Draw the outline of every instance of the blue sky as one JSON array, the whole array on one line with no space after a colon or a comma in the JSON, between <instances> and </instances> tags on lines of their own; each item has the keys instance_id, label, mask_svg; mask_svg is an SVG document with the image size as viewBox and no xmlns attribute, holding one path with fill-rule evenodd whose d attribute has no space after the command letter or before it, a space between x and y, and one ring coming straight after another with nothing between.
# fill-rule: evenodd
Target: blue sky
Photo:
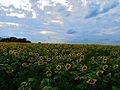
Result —
<instances>
[{"instance_id":1,"label":"blue sky","mask_svg":"<svg viewBox=\"0 0 120 90\"><path fill-rule=\"evenodd\" d=\"M22 38L24 37L33 42L42 42L61 43L81 43L90 44L120 44L120 0L0 0L0 37L17 37Z\"/></svg>"}]
</instances>

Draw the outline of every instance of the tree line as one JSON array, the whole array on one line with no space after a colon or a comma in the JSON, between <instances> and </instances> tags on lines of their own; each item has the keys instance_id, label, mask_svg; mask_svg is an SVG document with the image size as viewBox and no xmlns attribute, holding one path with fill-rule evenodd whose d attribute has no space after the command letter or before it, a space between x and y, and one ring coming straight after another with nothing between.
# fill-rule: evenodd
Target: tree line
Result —
<instances>
[{"instance_id":1,"label":"tree line","mask_svg":"<svg viewBox=\"0 0 120 90\"><path fill-rule=\"evenodd\" d=\"M27 43L31 43L31 41L29 41L25 38L16 38L16 37L4 38L0 37L0 42L22 42Z\"/></svg>"}]
</instances>

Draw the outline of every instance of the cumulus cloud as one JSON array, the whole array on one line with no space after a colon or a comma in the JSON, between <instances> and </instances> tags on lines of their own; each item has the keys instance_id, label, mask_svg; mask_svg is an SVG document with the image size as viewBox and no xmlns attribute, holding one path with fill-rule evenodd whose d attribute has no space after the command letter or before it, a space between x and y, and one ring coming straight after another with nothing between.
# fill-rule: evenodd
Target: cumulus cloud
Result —
<instances>
[{"instance_id":1,"label":"cumulus cloud","mask_svg":"<svg viewBox=\"0 0 120 90\"><path fill-rule=\"evenodd\" d=\"M11 13L16 13L19 11L23 12L24 11L31 12L32 16L32 18L37 18L37 16L35 12L32 8L32 4L28 1L30 0L0 0L0 7L2 7L3 11L6 11L6 14ZM19 15L18 13L16 16L17 16L18 15L18 17L19 19ZM9 16L15 16L14 14ZM17 8L17 12L16 10ZM26 16L27 16L27 15L26 14ZM20 18L21 18L21 17L20 16Z\"/></svg>"}]
</instances>

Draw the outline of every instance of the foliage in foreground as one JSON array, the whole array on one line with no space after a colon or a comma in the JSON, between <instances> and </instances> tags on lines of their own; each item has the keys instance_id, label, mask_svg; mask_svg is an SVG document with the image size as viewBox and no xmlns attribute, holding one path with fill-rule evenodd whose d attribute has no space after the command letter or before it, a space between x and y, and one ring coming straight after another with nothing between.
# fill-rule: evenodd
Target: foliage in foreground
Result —
<instances>
[{"instance_id":1,"label":"foliage in foreground","mask_svg":"<svg viewBox=\"0 0 120 90\"><path fill-rule=\"evenodd\" d=\"M0 90L53 90L113 90L120 90L120 47L114 46L91 45L81 45L59 44L36 44L14 43L0 43Z\"/></svg>"}]
</instances>

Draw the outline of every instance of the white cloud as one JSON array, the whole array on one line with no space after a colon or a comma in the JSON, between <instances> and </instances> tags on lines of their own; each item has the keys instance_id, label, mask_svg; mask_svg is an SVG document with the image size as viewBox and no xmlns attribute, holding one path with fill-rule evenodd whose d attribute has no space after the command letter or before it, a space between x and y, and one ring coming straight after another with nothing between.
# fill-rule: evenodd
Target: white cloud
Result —
<instances>
[{"instance_id":1,"label":"white cloud","mask_svg":"<svg viewBox=\"0 0 120 90\"><path fill-rule=\"evenodd\" d=\"M32 14L32 18L37 18L37 16L35 12L32 8L32 4L28 1L30 0L0 0L0 4L3 6L7 8L8 9L3 8L5 12L7 9L12 13L14 13L12 12L16 9L19 9L31 12ZM10 8L8 7L13 6L14 8L13 7L14 10L10 11Z\"/></svg>"},{"instance_id":2,"label":"white cloud","mask_svg":"<svg viewBox=\"0 0 120 90\"><path fill-rule=\"evenodd\" d=\"M53 20L50 22L58 24L63 24L62 20Z\"/></svg>"},{"instance_id":3,"label":"white cloud","mask_svg":"<svg viewBox=\"0 0 120 90\"><path fill-rule=\"evenodd\" d=\"M48 11L47 10L46 14L52 14L52 12Z\"/></svg>"},{"instance_id":4,"label":"white cloud","mask_svg":"<svg viewBox=\"0 0 120 90\"><path fill-rule=\"evenodd\" d=\"M66 0L52 0L52 3L53 1L55 6L58 2L59 3L66 6L67 7L69 7L69 2Z\"/></svg>"},{"instance_id":5,"label":"white cloud","mask_svg":"<svg viewBox=\"0 0 120 90\"><path fill-rule=\"evenodd\" d=\"M68 8L68 11L71 11L72 9L72 5L70 4L71 3L66 0L39 0L38 2L37 0L38 7L39 9L44 10L45 7L48 6L57 6L55 5L60 4Z\"/></svg>"},{"instance_id":6,"label":"white cloud","mask_svg":"<svg viewBox=\"0 0 120 90\"><path fill-rule=\"evenodd\" d=\"M6 16L12 16L20 18L25 18L25 14L24 13L20 14L18 13L14 13L10 12L12 13L7 13Z\"/></svg>"},{"instance_id":7,"label":"white cloud","mask_svg":"<svg viewBox=\"0 0 120 90\"><path fill-rule=\"evenodd\" d=\"M14 26L18 27L19 25L20 24L9 22L0 22L0 27L9 26Z\"/></svg>"},{"instance_id":8,"label":"white cloud","mask_svg":"<svg viewBox=\"0 0 120 90\"><path fill-rule=\"evenodd\" d=\"M88 0L81 0L82 4L82 6L86 6L88 2L86 1Z\"/></svg>"},{"instance_id":9,"label":"white cloud","mask_svg":"<svg viewBox=\"0 0 120 90\"><path fill-rule=\"evenodd\" d=\"M34 32L34 34L42 34L46 35L57 34L57 32L49 31L42 31L38 32Z\"/></svg>"},{"instance_id":10,"label":"white cloud","mask_svg":"<svg viewBox=\"0 0 120 90\"><path fill-rule=\"evenodd\" d=\"M51 6L51 5L49 0L39 0L38 2L37 0L38 8L41 8L39 9L44 10L44 7L47 6Z\"/></svg>"}]
</instances>

